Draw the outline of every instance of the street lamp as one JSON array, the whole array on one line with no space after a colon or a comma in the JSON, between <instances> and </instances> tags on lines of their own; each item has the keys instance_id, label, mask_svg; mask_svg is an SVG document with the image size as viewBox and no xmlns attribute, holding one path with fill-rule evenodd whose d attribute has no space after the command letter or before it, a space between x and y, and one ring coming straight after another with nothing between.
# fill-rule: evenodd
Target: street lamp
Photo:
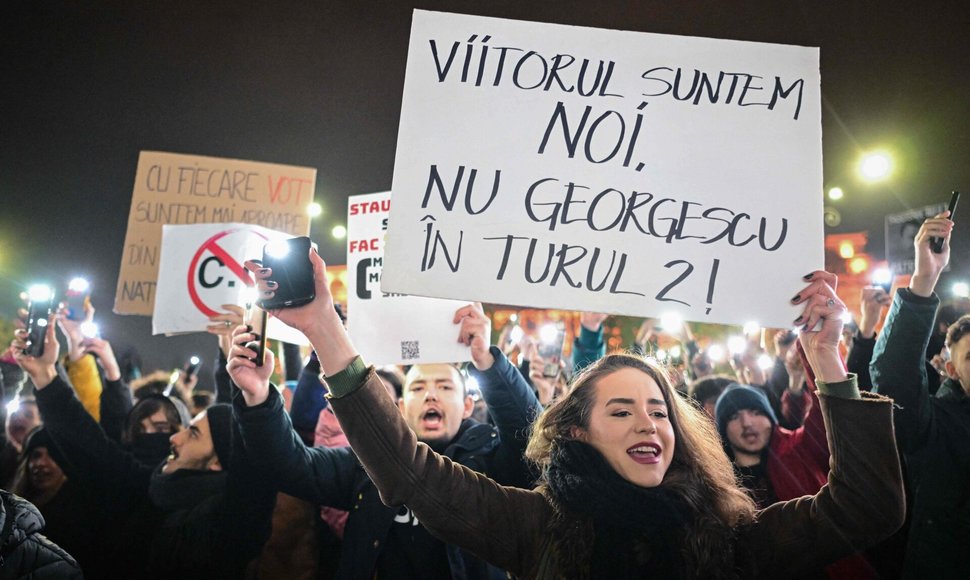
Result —
<instances>
[{"instance_id":1,"label":"street lamp","mask_svg":"<svg viewBox=\"0 0 970 580\"><path fill-rule=\"evenodd\" d=\"M337 225L332 228L331 232L332 236L336 239L343 239L346 237L347 233L346 227L342 225Z\"/></svg>"},{"instance_id":2,"label":"street lamp","mask_svg":"<svg viewBox=\"0 0 970 580\"><path fill-rule=\"evenodd\" d=\"M314 218L318 217L323 214L323 209L321 205L317 202L313 202L308 205L306 211L310 218Z\"/></svg>"},{"instance_id":3,"label":"street lamp","mask_svg":"<svg viewBox=\"0 0 970 580\"><path fill-rule=\"evenodd\" d=\"M873 152L864 155L859 164L859 171L864 180L871 182L876 182L884 180L891 174L893 167L893 163L891 158L886 152Z\"/></svg>"}]
</instances>

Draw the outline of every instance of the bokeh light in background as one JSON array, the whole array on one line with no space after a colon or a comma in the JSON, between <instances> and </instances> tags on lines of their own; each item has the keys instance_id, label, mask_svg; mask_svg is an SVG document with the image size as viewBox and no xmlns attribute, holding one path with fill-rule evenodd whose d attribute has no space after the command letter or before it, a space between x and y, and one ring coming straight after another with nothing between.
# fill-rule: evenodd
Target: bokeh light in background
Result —
<instances>
[{"instance_id":1,"label":"bokeh light in background","mask_svg":"<svg viewBox=\"0 0 970 580\"><path fill-rule=\"evenodd\" d=\"M828 192L828 198L833 201L841 200L844 196L844 191L839 187L832 187Z\"/></svg>"},{"instance_id":2,"label":"bokeh light in background","mask_svg":"<svg viewBox=\"0 0 970 580\"><path fill-rule=\"evenodd\" d=\"M313 202L307 206L307 213L310 218L314 218L318 217L323 214L323 209L321 205L317 202Z\"/></svg>"},{"instance_id":3,"label":"bokeh light in background","mask_svg":"<svg viewBox=\"0 0 970 580\"><path fill-rule=\"evenodd\" d=\"M331 231L331 235L336 239L340 240L345 238L347 234L346 227L342 225L338 225L333 227Z\"/></svg>"},{"instance_id":4,"label":"bokeh light in background","mask_svg":"<svg viewBox=\"0 0 970 580\"><path fill-rule=\"evenodd\" d=\"M970 284L963 282L955 282L952 287L952 291L954 296L962 298L970 298Z\"/></svg>"},{"instance_id":5,"label":"bokeh light in background","mask_svg":"<svg viewBox=\"0 0 970 580\"><path fill-rule=\"evenodd\" d=\"M865 181L876 182L884 180L891 175L893 168L893 163L892 159L888 153L881 151L864 154L859 163L859 174Z\"/></svg>"}]
</instances>

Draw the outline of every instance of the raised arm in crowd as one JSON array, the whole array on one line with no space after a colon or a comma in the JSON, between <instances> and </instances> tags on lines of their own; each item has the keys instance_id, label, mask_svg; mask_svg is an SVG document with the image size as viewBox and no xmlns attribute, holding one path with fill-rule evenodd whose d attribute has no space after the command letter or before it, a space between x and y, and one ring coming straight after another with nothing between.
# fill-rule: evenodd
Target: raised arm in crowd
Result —
<instances>
[{"instance_id":1,"label":"raised arm in crowd","mask_svg":"<svg viewBox=\"0 0 970 580\"><path fill-rule=\"evenodd\" d=\"M567 394L543 413L534 426L526 455L542 470L539 489L529 490L506 486L454 460L399 411L380 380L358 355L333 309L323 262L312 250L317 299L306 305L273 313L282 321L302 331L314 345L330 388L330 401L355 452L386 504L406 507L434 536L514 575L525 578L667 576L736 577L774 577L807 575L892 533L901 525L904 512L901 474L893 436L891 401L881 396L858 392L854 377L847 374L837 351L844 307L834 294L834 275L812 272L798 302L806 306L796 323L806 327L799 338L816 377L831 456L827 483L816 494L773 504L760 511L739 487L710 420L676 393L661 370L637 357L607 354L578 376ZM283 417L266 376L247 361L253 354L242 346L250 338L240 331L230 361L244 397L235 407L247 431L252 423L246 416L263 412ZM309 451L298 448L283 418L262 420L268 430L244 434L248 445L273 432L272 441L259 454L284 455L288 447L303 459L264 459L290 462L298 483L311 490L336 476L330 462L312 463ZM463 327L459 339L470 345L479 367L485 333ZM264 268L256 273L263 296L272 296L272 272Z\"/></svg>"}]
</instances>

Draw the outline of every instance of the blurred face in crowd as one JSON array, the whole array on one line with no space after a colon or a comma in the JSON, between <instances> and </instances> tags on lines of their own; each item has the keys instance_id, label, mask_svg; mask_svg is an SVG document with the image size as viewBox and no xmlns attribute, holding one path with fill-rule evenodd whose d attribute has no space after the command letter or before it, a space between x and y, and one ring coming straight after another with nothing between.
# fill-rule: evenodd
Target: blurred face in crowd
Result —
<instances>
[{"instance_id":1,"label":"blurred face in crowd","mask_svg":"<svg viewBox=\"0 0 970 580\"><path fill-rule=\"evenodd\" d=\"M642 487L655 487L661 483L672 461L676 439L674 428L668 415L668 407L661 388L651 376L637 368L626 368L611 373L599 379L595 386L595 396L587 428L574 427L574 436L596 448L619 475L628 481Z\"/></svg>"},{"instance_id":2,"label":"blurred face in crowd","mask_svg":"<svg viewBox=\"0 0 970 580\"><path fill-rule=\"evenodd\" d=\"M155 413L141 420L142 432L147 434L158 433L171 433L175 430L170 422L168 417L164 409L159 408Z\"/></svg>"},{"instance_id":3,"label":"blurred face in crowd","mask_svg":"<svg viewBox=\"0 0 970 580\"><path fill-rule=\"evenodd\" d=\"M762 411L755 409L740 409L729 418L726 431L728 440L735 454L735 461L741 466L754 465L760 462L760 455L770 442L772 427L771 420Z\"/></svg>"},{"instance_id":4,"label":"blurred face in crowd","mask_svg":"<svg viewBox=\"0 0 970 580\"><path fill-rule=\"evenodd\" d=\"M27 466L29 479L32 486L39 491L50 491L59 487L63 482L65 478L63 471L51 457L48 452L47 447L39 446L32 450L29 457Z\"/></svg>"},{"instance_id":5,"label":"blurred face in crowd","mask_svg":"<svg viewBox=\"0 0 970 580\"><path fill-rule=\"evenodd\" d=\"M6 430L8 438L17 450L21 452L26 437L33 429L41 424L40 416L34 405L23 405L8 416L7 421Z\"/></svg>"},{"instance_id":6,"label":"blurred face in crowd","mask_svg":"<svg viewBox=\"0 0 970 580\"><path fill-rule=\"evenodd\" d=\"M171 451L162 470L165 473L171 473L180 469L204 470L219 471L221 467L215 452L208 419L204 412L192 420L188 428L174 434L170 439Z\"/></svg>"},{"instance_id":7,"label":"blurred face in crowd","mask_svg":"<svg viewBox=\"0 0 970 580\"><path fill-rule=\"evenodd\" d=\"M966 393L970 394L970 334L966 334L959 340L949 346L950 360L946 362L946 370L949 377L959 382Z\"/></svg>"},{"instance_id":8,"label":"blurred face in crowd","mask_svg":"<svg viewBox=\"0 0 970 580\"><path fill-rule=\"evenodd\" d=\"M469 417L473 410L473 400L465 391L463 379L458 369L453 366L444 364L430 364L428 365L414 365L407 374L402 397L399 406L409 426L416 434L420 441L430 444L447 444L455 437L460 427L462 420Z\"/></svg>"}]
</instances>

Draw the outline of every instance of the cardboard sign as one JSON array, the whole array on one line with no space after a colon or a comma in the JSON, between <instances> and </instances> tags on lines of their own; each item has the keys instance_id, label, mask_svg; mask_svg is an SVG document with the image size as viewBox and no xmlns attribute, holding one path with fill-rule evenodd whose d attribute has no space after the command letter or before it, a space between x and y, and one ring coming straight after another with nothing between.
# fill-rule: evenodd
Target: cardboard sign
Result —
<instances>
[{"instance_id":1,"label":"cardboard sign","mask_svg":"<svg viewBox=\"0 0 970 580\"><path fill-rule=\"evenodd\" d=\"M380 288L384 251L384 238L391 198L390 192L351 196L349 199L347 228L348 301L348 331L354 344L366 362L373 364L409 364L439 362L460 362L470 360L470 348L457 343L458 326L452 323L454 312L469 302L382 293Z\"/></svg>"},{"instance_id":2,"label":"cardboard sign","mask_svg":"<svg viewBox=\"0 0 970 580\"><path fill-rule=\"evenodd\" d=\"M914 240L924 220L947 210L949 206L945 203L939 203L899 213L887 215L885 221L886 255L890 270L896 275L913 274L915 267L915 253Z\"/></svg>"},{"instance_id":3,"label":"cardboard sign","mask_svg":"<svg viewBox=\"0 0 970 580\"><path fill-rule=\"evenodd\" d=\"M245 259L260 258L265 243L292 237L287 234L248 224L198 224L200 225L163 226L159 274L152 322L154 334L174 334L205 331L211 317L223 313L222 304L236 304L242 306L252 298L253 279L243 266ZM309 344L301 333L270 317L267 327L267 337L297 344Z\"/></svg>"},{"instance_id":4,"label":"cardboard sign","mask_svg":"<svg viewBox=\"0 0 970 580\"><path fill-rule=\"evenodd\" d=\"M114 313L152 315L158 276L162 226L213 223L240 223L257 225L296 236L308 235L310 225L306 208L313 200L316 169L230 159L149 151L141 151L139 158L114 307Z\"/></svg>"},{"instance_id":5,"label":"cardboard sign","mask_svg":"<svg viewBox=\"0 0 970 580\"><path fill-rule=\"evenodd\" d=\"M812 48L603 30L420 11L414 13L392 189L394 193L382 283L383 291L505 304L647 316L675 310L688 320L726 324L755 320L765 325L788 327L798 312L787 301L803 284L802 275L823 266L822 171L818 49Z\"/></svg>"}]
</instances>

